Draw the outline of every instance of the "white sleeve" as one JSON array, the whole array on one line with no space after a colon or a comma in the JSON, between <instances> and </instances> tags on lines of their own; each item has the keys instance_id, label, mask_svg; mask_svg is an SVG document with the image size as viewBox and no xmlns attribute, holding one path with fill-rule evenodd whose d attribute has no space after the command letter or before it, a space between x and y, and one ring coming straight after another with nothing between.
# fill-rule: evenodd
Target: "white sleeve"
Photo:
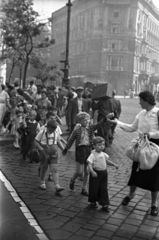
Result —
<instances>
[{"instance_id":1,"label":"white sleeve","mask_svg":"<svg viewBox=\"0 0 159 240\"><path fill-rule=\"evenodd\" d=\"M106 160L108 160L109 159L109 155L108 155L104 152L103 152Z\"/></svg>"},{"instance_id":2,"label":"white sleeve","mask_svg":"<svg viewBox=\"0 0 159 240\"><path fill-rule=\"evenodd\" d=\"M88 158L87 161L87 163L89 163L93 164L94 160L94 155L95 154L91 153Z\"/></svg>"},{"instance_id":3,"label":"white sleeve","mask_svg":"<svg viewBox=\"0 0 159 240\"><path fill-rule=\"evenodd\" d=\"M117 123L118 126L121 126L119 127L125 131L130 132L135 132L138 128L138 115L137 115L133 123L131 124L127 124L122 122L118 120Z\"/></svg>"},{"instance_id":4,"label":"white sleeve","mask_svg":"<svg viewBox=\"0 0 159 240\"><path fill-rule=\"evenodd\" d=\"M43 130L40 130L40 131L35 138L35 140L38 140L36 141L41 142L42 137L43 133Z\"/></svg>"}]
</instances>

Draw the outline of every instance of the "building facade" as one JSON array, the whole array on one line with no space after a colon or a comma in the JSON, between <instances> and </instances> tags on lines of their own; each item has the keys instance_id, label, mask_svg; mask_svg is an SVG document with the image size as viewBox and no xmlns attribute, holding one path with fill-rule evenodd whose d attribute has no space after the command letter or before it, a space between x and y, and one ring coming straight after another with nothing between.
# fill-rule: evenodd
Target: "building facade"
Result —
<instances>
[{"instance_id":1,"label":"building facade","mask_svg":"<svg viewBox=\"0 0 159 240\"><path fill-rule=\"evenodd\" d=\"M159 10L154 6L150 0L75 0L73 4L71 11L70 42L69 63L70 61L70 76L84 76L85 81L94 81L98 78L98 81L107 82L116 90L118 94L123 94L125 90L133 90L137 93L142 90L147 89L151 90L152 86L158 81L159 67ZM51 18L52 28L52 38L56 39L51 51L52 61L61 61L65 51L66 37L67 7L63 7L63 8L53 13Z\"/></svg>"}]
</instances>

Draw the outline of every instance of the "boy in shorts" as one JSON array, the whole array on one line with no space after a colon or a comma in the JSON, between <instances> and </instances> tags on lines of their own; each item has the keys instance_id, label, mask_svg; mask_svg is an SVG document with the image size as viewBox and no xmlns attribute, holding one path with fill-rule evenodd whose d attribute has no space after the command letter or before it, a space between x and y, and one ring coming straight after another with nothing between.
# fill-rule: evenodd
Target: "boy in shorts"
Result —
<instances>
[{"instance_id":1,"label":"boy in shorts","mask_svg":"<svg viewBox=\"0 0 159 240\"><path fill-rule=\"evenodd\" d=\"M41 158L40 175L40 182L41 180L40 187L42 190L46 190L45 177L48 167L51 169L52 175L53 180L55 185L56 191L57 194L65 189L59 185L59 179L57 169L58 171L58 155L57 146L62 150L64 149L63 145L60 140L60 137L56 131L55 131L57 127L57 124L55 120L49 120L45 128L39 132L35 139L35 145L38 149L40 153Z\"/></svg>"}]
</instances>

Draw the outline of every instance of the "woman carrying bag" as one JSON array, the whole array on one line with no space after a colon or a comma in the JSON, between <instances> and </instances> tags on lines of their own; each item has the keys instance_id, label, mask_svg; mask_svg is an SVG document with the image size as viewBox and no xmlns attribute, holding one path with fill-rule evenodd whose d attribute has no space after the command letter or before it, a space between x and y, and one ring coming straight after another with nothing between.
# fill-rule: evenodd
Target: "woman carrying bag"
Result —
<instances>
[{"instance_id":1,"label":"woman carrying bag","mask_svg":"<svg viewBox=\"0 0 159 240\"><path fill-rule=\"evenodd\" d=\"M155 107L156 103L155 104L155 99L152 93L148 91L144 91L139 93L139 104L140 104L142 109L143 109L136 117L133 123L131 124L127 124L120 121L116 119L112 120L108 120L113 123L117 124L121 129L127 132L133 132L137 131L140 137L140 135L144 134L148 137L149 141L150 141L158 145L159 145L159 129L158 114L159 108ZM130 185L130 191L128 195L123 199L122 204L122 205L126 206L131 200L135 195L136 187L139 187L143 189L151 191L151 215L153 216L157 216L158 214L158 202L159 180L159 161L157 161L157 163L151 169L147 170L142 170L139 168L140 166L138 162L133 162L131 175L128 184L129 187Z\"/></svg>"}]
</instances>

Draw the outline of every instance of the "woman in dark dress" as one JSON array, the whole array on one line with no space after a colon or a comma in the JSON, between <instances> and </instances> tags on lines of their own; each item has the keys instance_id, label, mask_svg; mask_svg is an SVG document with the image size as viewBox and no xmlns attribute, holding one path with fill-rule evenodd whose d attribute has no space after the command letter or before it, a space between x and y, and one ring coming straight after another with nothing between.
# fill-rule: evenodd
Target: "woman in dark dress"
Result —
<instances>
[{"instance_id":1,"label":"woman in dark dress","mask_svg":"<svg viewBox=\"0 0 159 240\"><path fill-rule=\"evenodd\" d=\"M155 99L152 93L148 91L144 91L139 94L139 104L140 104L143 110L137 115L133 123L131 124L127 124L120 121L116 119L115 120L111 120L112 123L116 123L119 127L125 131L129 132L133 132L137 131L139 134L145 134L148 136L149 140L159 145L159 127L158 116L157 112L159 111L159 108L155 107L156 103L155 104ZM139 187L143 189L151 191L151 215L153 216L157 216L158 214L158 202L159 180L159 160L154 167L152 169L148 170L144 170L138 169L138 164L137 162L133 162L131 175L128 184L129 187L130 185L130 191L128 195L123 199L122 204L123 205L127 205L135 195L136 187Z\"/></svg>"}]
</instances>

